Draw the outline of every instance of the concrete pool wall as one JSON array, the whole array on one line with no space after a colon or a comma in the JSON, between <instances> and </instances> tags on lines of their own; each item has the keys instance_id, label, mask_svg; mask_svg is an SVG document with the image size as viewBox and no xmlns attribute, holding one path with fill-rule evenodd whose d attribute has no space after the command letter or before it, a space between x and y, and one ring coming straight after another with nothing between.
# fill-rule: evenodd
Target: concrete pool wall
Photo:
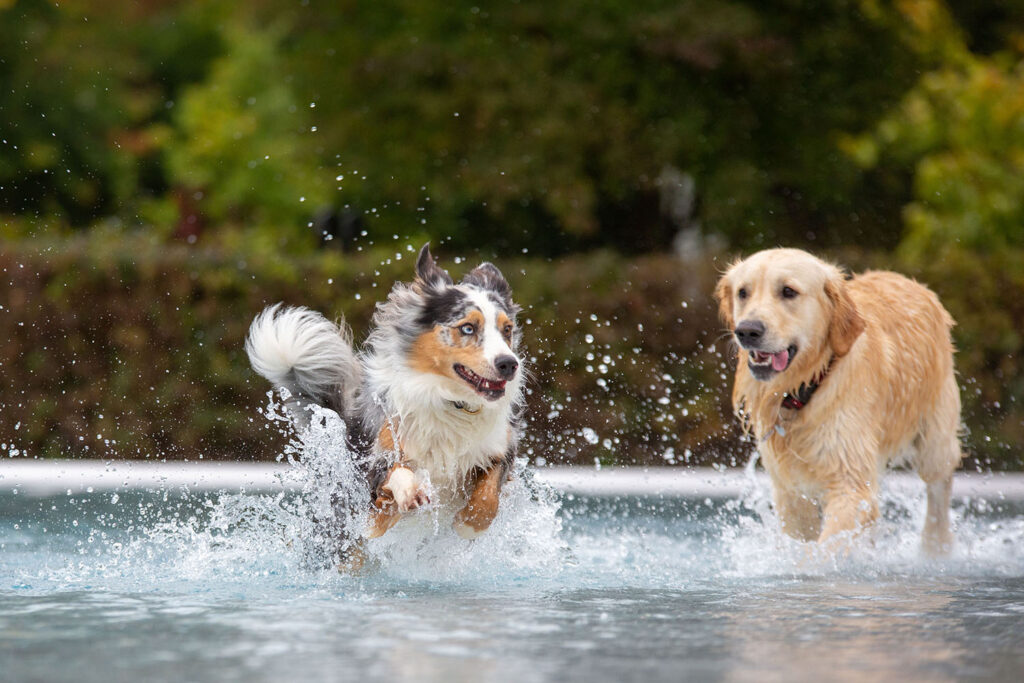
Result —
<instances>
[{"instance_id":1,"label":"concrete pool wall","mask_svg":"<svg viewBox=\"0 0 1024 683\"><path fill-rule=\"evenodd\" d=\"M298 471L286 464L270 463L147 461L40 460L13 458L0 461L0 491L35 496L127 489L161 490L186 488L190 490L266 492L299 489ZM613 468L544 467L531 469L538 480L561 492L582 495L659 495L671 497L736 498L750 486L750 475L742 469L617 467ZM981 473L960 471L954 477L954 499L975 498L1016 501L1024 500L1024 473ZM886 478L887 486L911 492L924 487L915 474L907 472L890 472ZM759 486L768 486L767 474L759 471L753 475Z\"/></svg>"}]
</instances>

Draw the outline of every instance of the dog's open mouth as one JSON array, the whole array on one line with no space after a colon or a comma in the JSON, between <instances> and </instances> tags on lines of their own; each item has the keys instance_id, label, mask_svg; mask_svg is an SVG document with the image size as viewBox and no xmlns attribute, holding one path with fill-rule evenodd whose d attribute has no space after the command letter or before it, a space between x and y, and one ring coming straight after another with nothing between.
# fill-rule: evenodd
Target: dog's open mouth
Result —
<instances>
[{"instance_id":1,"label":"dog's open mouth","mask_svg":"<svg viewBox=\"0 0 1024 683\"><path fill-rule=\"evenodd\" d=\"M476 392L488 399L493 400L499 398L505 394L506 380L494 380L485 378L475 373L471 370L460 364L456 364L452 367L456 373L476 390Z\"/></svg>"},{"instance_id":2,"label":"dog's open mouth","mask_svg":"<svg viewBox=\"0 0 1024 683\"><path fill-rule=\"evenodd\" d=\"M797 352L797 348L794 344L779 352L769 352L757 350L749 350L749 356L748 365L757 379L765 379L775 373L782 372L788 368Z\"/></svg>"}]
</instances>

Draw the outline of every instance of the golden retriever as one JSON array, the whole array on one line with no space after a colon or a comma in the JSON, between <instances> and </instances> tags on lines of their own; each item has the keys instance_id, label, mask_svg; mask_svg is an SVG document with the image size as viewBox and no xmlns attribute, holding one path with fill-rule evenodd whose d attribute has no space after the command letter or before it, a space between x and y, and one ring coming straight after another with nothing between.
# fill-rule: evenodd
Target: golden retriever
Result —
<instances>
[{"instance_id":1,"label":"golden retriever","mask_svg":"<svg viewBox=\"0 0 1024 683\"><path fill-rule=\"evenodd\" d=\"M878 517L878 478L890 464L909 464L927 484L927 515L921 543L925 553L946 554L952 543L949 515L953 473L962 459L959 440L960 396L954 373L951 331L954 322L932 290L893 272L867 272L849 279L836 267L798 249L771 249L734 263L719 281L715 293L722 317L739 346L732 400L737 415L758 440L763 463L772 480L774 505L785 533L800 539L825 541L842 532L860 530Z\"/></svg>"}]
</instances>

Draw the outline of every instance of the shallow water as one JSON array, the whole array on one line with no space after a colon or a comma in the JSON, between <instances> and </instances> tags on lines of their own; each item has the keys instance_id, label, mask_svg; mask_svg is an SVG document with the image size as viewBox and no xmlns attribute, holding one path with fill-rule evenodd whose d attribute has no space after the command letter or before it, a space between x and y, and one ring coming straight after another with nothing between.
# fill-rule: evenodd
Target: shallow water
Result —
<instances>
[{"instance_id":1,"label":"shallow water","mask_svg":"<svg viewBox=\"0 0 1024 683\"><path fill-rule=\"evenodd\" d=\"M763 481L752 476L737 496L709 498L557 495L520 463L517 478L504 488L500 513L488 533L473 542L460 539L450 530L451 512L426 508L366 545L367 565L356 575L323 568L324 528L310 520L327 516L332 497L358 496L360 481L344 454L342 427L328 417L285 453L297 488L266 495L120 489L31 498L25 491L0 493L0 681L226 681L335 680L495 681L746 680L1019 680L1024 661L1024 507L977 497L955 504L957 548L949 559L922 560L917 543L924 511L924 489L884 488L884 519L845 556L823 557L779 533Z\"/></svg>"},{"instance_id":2,"label":"shallow water","mask_svg":"<svg viewBox=\"0 0 1024 683\"><path fill-rule=\"evenodd\" d=\"M427 511L370 545L374 565L355 577L309 567L298 540L300 495L181 495L124 491L40 498L0 495L0 657L4 681L207 680L441 680L445 681L644 680L1018 680L1024 668L1024 510L1009 504L996 507L982 501L956 507L958 550L946 561L920 559L916 540L923 497L886 495L886 517L873 538L839 561L809 557L804 547L777 534L763 491L751 490L741 501L557 496L538 484L510 486L491 534L471 543L455 537L438 511Z\"/></svg>"}]
</instances>

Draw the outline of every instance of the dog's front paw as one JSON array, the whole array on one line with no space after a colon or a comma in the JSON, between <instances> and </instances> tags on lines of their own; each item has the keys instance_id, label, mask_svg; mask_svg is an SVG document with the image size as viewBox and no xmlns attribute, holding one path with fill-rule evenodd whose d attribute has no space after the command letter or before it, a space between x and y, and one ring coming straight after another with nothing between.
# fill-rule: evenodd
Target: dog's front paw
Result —
<instances>
[{"instance_id":1,"label":"dog's front paw","mask_svg":"<svg viewBox=\"0 0 1024 683\"><path fill-rule=\"evenodd\" d=\"M392 472L385 487L390 491L399 512L406 513L430 502L429 490L426 485L418 481L414 473L406 467L399 467Z\"/></svg>"},{"instance_id":2,"label":"dog's front paw","mask_svg":"<svg viewBox=\"0 0 1024 683\"><path fill-rule=\"evenodd\" d=\"M408 512L430 503L429 491L422 485L415 485L412 490L400 499L396 495L396 503L400 512Z\"/></svg>"},{"instance_id":3,"label":"dog's front paw","mask_svg":"<svg viewBox=\"0 0 1024 683\"><path fill-rule=\"evenodd\" d=\"M477 538L487 532L497 513L496 500L481 497L481 500L472 500L456 514L452 524L454 531L462 538L470 540Z\"/></svg>"},{"instance_id":4,"label":"dog's front paw","mask_svg":"<svg viewBox=\"0 0 1024 683\"><path fill-rule=\"evenodd\" d=\"M486 528L478 530L465 521L461 520L457 516L452 525L453 529L459 537L469 540L475 539L482 535L486 530Z\"/></svg>"}]
</instances>

